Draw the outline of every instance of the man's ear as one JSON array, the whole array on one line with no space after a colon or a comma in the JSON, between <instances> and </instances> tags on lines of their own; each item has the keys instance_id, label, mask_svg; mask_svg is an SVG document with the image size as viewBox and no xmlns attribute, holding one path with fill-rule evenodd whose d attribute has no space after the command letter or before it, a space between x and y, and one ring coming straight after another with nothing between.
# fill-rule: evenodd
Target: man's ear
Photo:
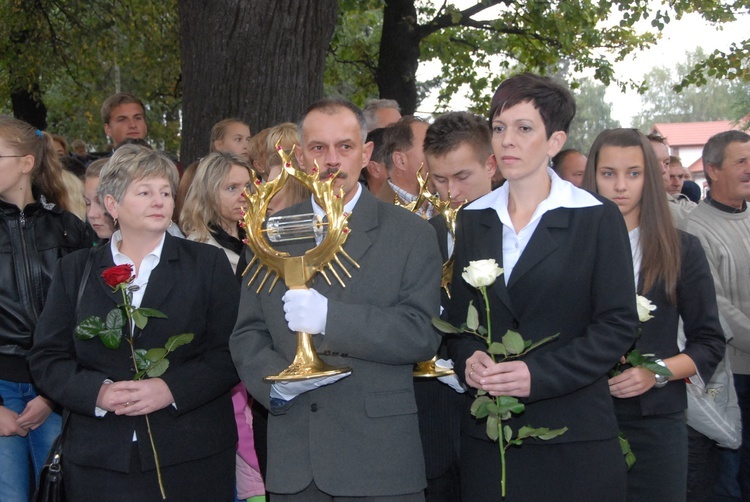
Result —
<instances>
[{"instance_id":1,"label":"man's ear","mask_svg":"<svg viewBox=\"0 0 750 502\"><path fill-rule=\"evenodd\" d=\"M104 126L105 135L111 138L111 129L108 123L105 123Z\"/></svg>"},{"instance_id":2,"label":"man's ear","mask_svg":"<svg viewBox=\"0 0 750 502\"><path fill-rule=\"evenodd\" d=\"M371 157L374 146L374 142L370 141L363 144L363 151L362 166L367 167Z\"/></svg>"},{"instance_id":3,"label":"man's ear","mask_svg":"<svg viewBox=\"0 0 750 502\"><path fill-rule=\"evenodd\" d=\"M497 169L497 161L494 153L489 156L485 162L485 168L488 175L491 179L493 177Z\"/></svg>"},{"instance_id":4,"label":"man's ear","mask_svg":"<svg viewBox=\"0 0 750 502\"><path fill-rule=\"evenodd\" d=\"M365 167L369 175L374 178L379 178L381 174L381 164L373 160L370 160Z\"/></svg>"},{"instance_id":5,"label":"man's ear","mask_svg":"<svg viewBox=\"0 0 750 502\"><path fill-rule=\"evenodd\" d=\"M711 163L705 163L705 170L707 175L710 179L713 182L718 180L720 176L718 173L721 170L719 166Z\"/></svg>"},{"instance_id":6,"label":"man's ear","mask_svg":"<svg viewBox=\"0 0 750 502\"><path fill-rule=\"evenodd\" d=\"M406 156L404 152L396 151L392 153L392 161L393 167L399 170L404 170L406 165Z\"/></svg>"},{"instance_id":7,"label":"man's ear","mask_svg":"<svg viewBox=\"0 0 750 502\"><path fill-rule=\"evenodd\" d=\"M307 168L302 152L300 148L295 148L294 151L295 157L297 161L299 168L304 172L308 174L310 174L310 173Z\"/></svg>"}]
</instances>

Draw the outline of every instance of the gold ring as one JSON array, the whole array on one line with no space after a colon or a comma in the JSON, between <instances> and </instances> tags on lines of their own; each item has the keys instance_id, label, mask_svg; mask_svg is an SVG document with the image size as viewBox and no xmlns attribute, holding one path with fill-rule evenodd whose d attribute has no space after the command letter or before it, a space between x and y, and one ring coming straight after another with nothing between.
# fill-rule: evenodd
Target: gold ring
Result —
<instances>
[{"instance_id":1,"label":"gold ring","mask_svg":"<svg viewBox=\"0 0 750 502\"><path fill-rule=\"evenodd\" d=\"M471 370L474 370L474 367L476 363L472 363L471 368Z\"/></svg>"}]
</instances>

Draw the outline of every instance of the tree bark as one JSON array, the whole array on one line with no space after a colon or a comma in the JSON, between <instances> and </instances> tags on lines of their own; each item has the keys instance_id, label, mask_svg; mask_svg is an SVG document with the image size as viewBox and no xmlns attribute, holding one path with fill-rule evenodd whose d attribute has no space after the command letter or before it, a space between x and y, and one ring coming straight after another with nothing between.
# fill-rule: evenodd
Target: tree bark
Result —
<instances>
[{"instance_id":1,"label":"tree bark","mask_svg":"<svg viewBox=\"0 0 750 502\"><path fill-rule=\"evenodd\" d=\"M383 24L376 80L381 98L396 100L399 104L403 114L413 114L416 109L417 101L416 73L419 62L420 51L419 47L421 39L418 30L416 9L413 0L386 0L383 12Z\"/></svg>"},{"instance_id":2,"label":"tree bark","mask_svg":"<svg viewBox=\"0 0 750 502\"><path fill-rule=\"evenodd\" d=\"M200 0L179 0L181 59L183 86L183 133L181 149L181 160L185 166L209 151L209 132L213 124L224 118L237 117L248 122L253 133L285 121L293 121L312 102L322 97L325 57L337 20L338 6L336 0L225 0L219 3Z\"/></svg>"}]
</instances>

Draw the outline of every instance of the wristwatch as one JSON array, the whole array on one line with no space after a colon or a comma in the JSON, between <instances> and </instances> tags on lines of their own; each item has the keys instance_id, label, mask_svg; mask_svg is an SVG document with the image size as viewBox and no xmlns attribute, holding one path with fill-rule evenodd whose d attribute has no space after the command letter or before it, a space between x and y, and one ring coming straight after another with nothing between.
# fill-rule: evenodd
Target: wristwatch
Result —
<instances>
[{"instance_id":1,"label":"wristwatch","mask_svg":"<svg viewBox=\"0 0 750 502\"><path fill-rule=\"evenodd\" d=\"M661 388L665 386L669 381L669 377L667 376L654 373L655 380L656 382L654 386L656 388ZM655 359L653 362L665 368L668 368L662 359Z\"/></svg>"}]
</instances>

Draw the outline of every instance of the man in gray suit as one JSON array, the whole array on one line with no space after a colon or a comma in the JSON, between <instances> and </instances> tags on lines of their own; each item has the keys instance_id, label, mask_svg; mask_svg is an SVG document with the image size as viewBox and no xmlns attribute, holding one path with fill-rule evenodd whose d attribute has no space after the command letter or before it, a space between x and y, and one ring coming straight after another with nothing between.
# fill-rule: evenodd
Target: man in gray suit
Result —
<instances>
[{"instance_id":1,"label":"man in gray suit","mask_svg":"<svg viewBox=\"0 0 750 502\"><path fill-rule=\"evenodd\" d=\"M366 130L363 114L357 107L343 100L323 99L307 109L298 125L301 146L296 155L301 168L311 173L316 160L323 178L338 172L334 189L342 188L351 231L343 248L361 267L349 267L352 277L344 279L346 286L315 277L309 290L288 290L281 281L270 293L267 286L256 294L257 285L243 287L240 312L229 346L238 372L253 397L269 409L267 488L277 500L347 500L351 497L363 497L367 500L421 501L426 483L412 379L413 363L433 357L440 341L431 324L431 317L438 315L441 260L435 233L426 221L392 204L380 202L356 181L370 157L371 143L365 144ZM264 383L261 378L283 371L295 357L296 330L311 333L321 359L336 367L351 367L351 374L287 383ZM297 256L316 244L310 239L276 247ZM304 214L323 210L312 200L294 206L280 214Z\"/></svg>"}]
</instances>

